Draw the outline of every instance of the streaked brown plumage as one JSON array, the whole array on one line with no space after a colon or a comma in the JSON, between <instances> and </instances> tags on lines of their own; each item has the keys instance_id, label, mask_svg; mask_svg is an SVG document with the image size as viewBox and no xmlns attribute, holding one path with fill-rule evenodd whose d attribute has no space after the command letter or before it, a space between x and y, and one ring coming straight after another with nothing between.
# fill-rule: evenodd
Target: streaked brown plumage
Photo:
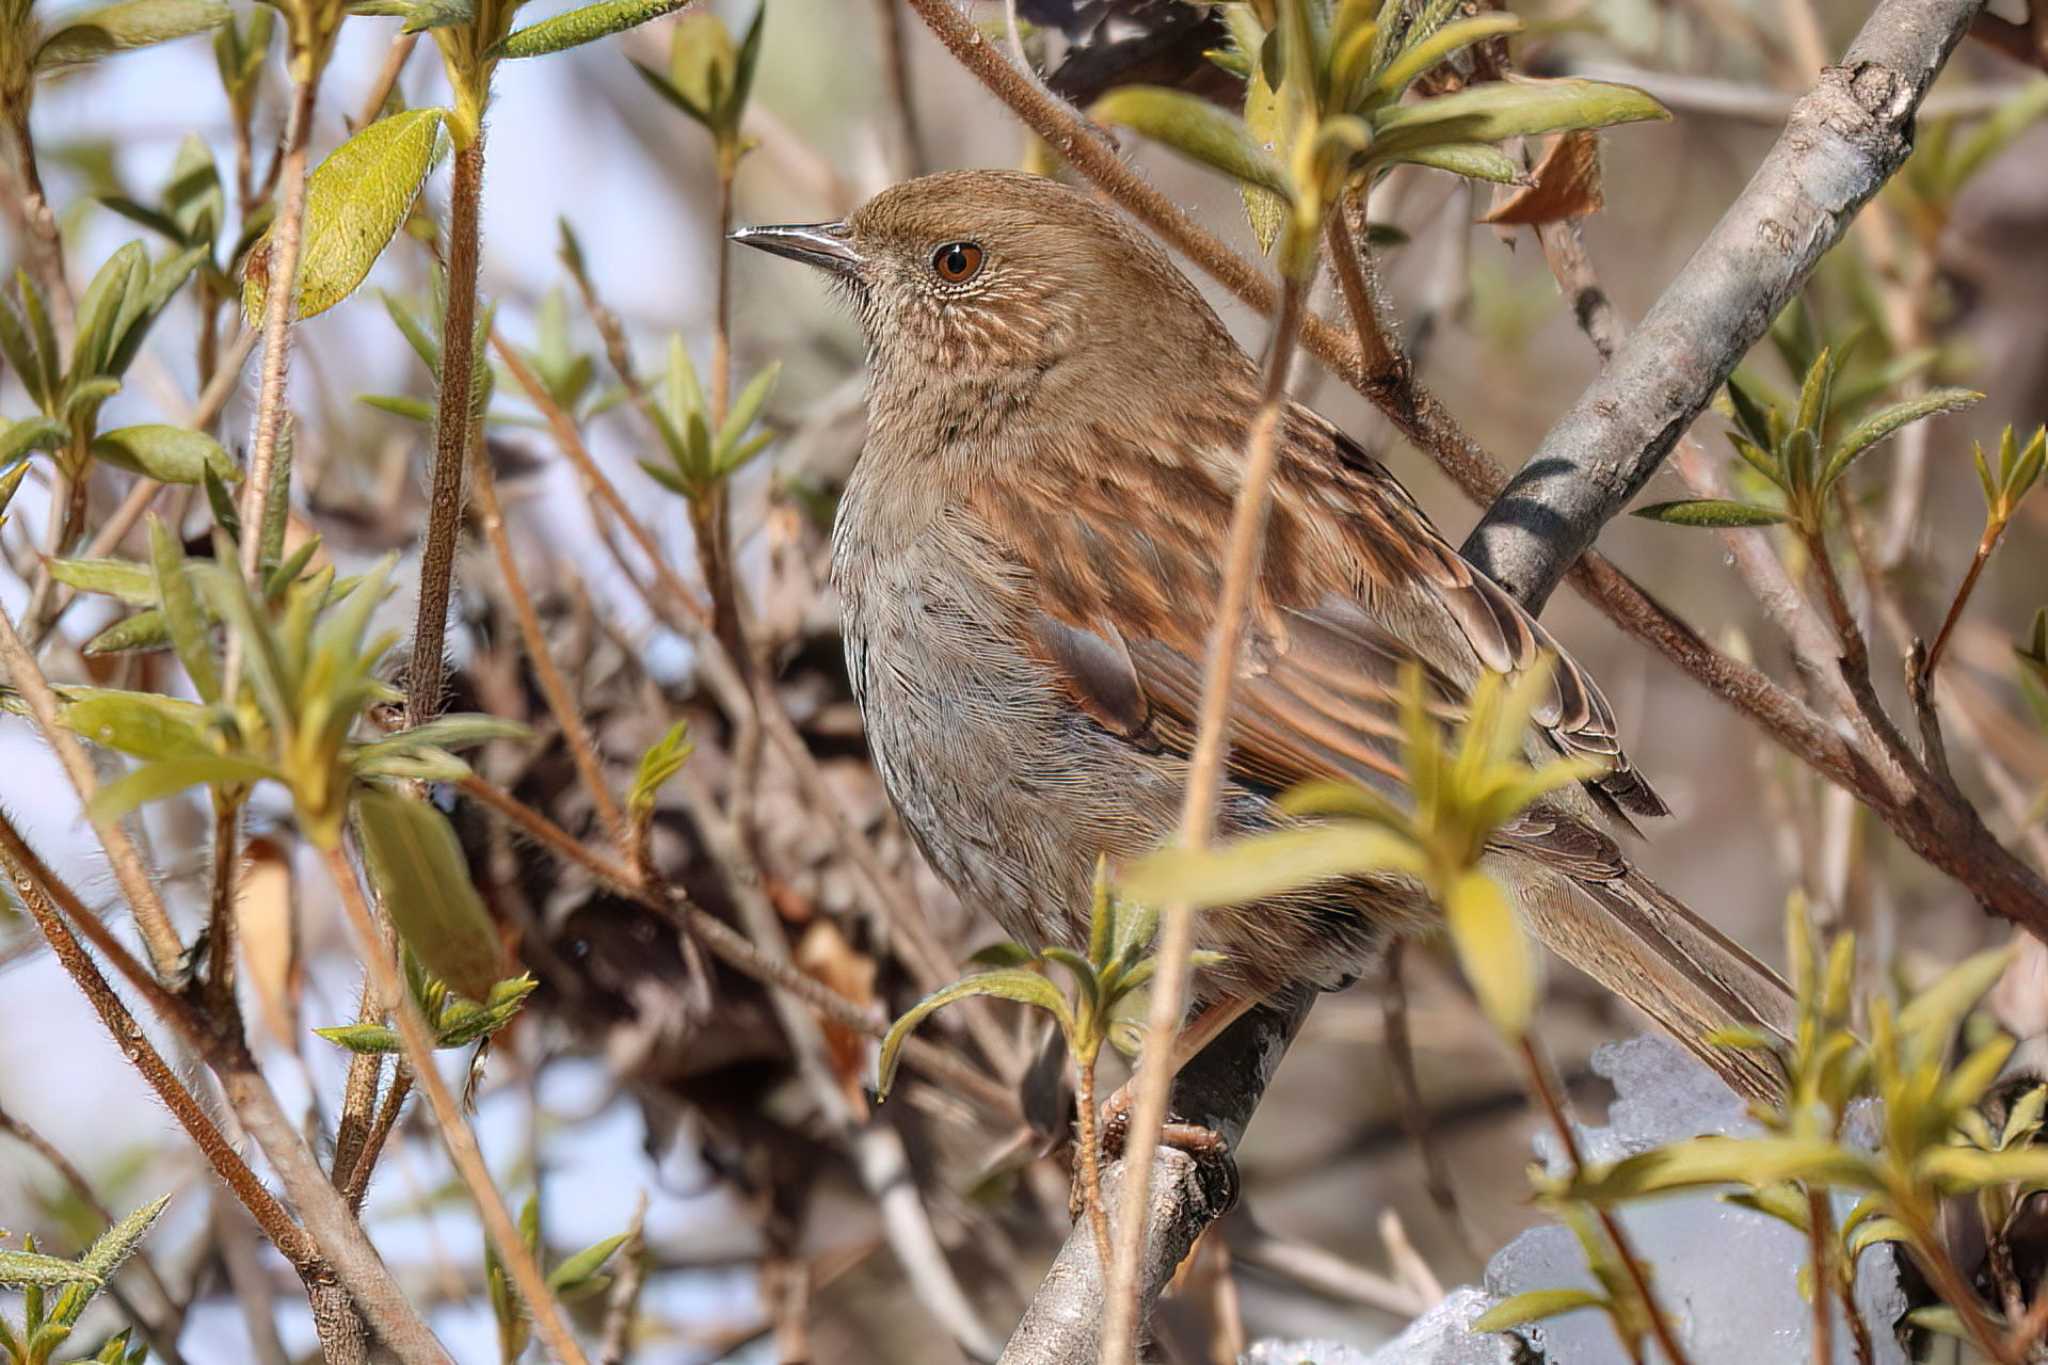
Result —
<instances>
[{"instance_id":1,"label":"streaked brown plumage","mask_svg":"<svg viewBox=\"0 0 2048 1365\"><path fill-rule=\"evenodd\" d=\"M941 876L1025 943L1085 945L1091 867L1100 852L1124 860L1162 845L1176 826L1231 507L1258 394L1258 369L1162 251L1095 201L1046 179L996 171L932 175L883 192L843 224L744 230L737 239L826 268L857 309L870 347L869 436L834 526L834 579L842 598L848 664L879 770L902 816ZM1423 665L1434 705L1450 718L1484 669L1513 673L1555 652L1555 684L1528 737L1531 757L1590 752L1610 762L1606 776L1530 810L1498 839L1491 863L1551 945L1690 1039L1723 1022L1781 1021L1776 980L1630 869L1601 817L1666 813L1621 749L1612 712L1591 681L1519 605L1460 558L1390 472L1316 413L1292 404L1285 415L1269 527L1235 705L1220 829L1226 834L1271 826L1273 794L1308 778L1340 777L1398 791L1396 673L1410 659ZM1197 981L1198 998L1253 995L1355 975L1380 941L1427 914L1418 887L1394 878L1337 884L1307 895L1202 916L1197 941L1227 958Z\"/></svg>"}]
</instances>

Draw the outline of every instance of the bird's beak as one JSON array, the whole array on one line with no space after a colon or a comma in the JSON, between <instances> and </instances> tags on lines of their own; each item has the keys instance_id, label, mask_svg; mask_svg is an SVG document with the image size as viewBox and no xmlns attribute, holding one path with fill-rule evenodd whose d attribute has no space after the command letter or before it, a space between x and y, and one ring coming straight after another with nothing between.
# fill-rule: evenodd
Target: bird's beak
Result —
<instances>
[{"instance_id":1,"label":"bird's beak","mask_svg":"<svg viewBox=\"0 0 2048 1365\"><path fill-rule=\"evenodd\" d=\"M729 234L732 241L804 263L837 274L852 275L863 265L863 258L853 245L849 226L842 221L816 224L743 227Z\"/></svg>"}]
</instances>

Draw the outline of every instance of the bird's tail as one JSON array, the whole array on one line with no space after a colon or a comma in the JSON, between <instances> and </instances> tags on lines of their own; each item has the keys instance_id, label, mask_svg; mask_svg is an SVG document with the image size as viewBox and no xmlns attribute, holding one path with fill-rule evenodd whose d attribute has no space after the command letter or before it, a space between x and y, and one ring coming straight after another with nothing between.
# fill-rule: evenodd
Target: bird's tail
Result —
<instances>
[{"instance_id":1,"label":"bird's tail","mask_svg":"<svg viewBox=\"0 0 2048 1365\"><path fill-rule=\"evenodd\" d=\"M1554 952L1644 1013L1747 1098L1782 1099L1782 1079L1774 1066L1753 1052L1709 1044L1705 1039L1716 1030L1738 1027L1790 1039L1796 1028L1796 1004L1784 982L1772 971L1637 870L1630 867L1617 877L1591 881L1560 876L1525 890L1524 906L1532 929Z\"/></svg>"}]
</instances>

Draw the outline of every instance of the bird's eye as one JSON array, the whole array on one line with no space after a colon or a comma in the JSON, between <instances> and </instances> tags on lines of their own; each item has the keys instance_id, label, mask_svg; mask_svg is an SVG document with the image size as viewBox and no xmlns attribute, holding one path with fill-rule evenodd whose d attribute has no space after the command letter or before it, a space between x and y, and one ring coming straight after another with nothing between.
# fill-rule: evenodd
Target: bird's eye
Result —
<instances>
[{"instance_id":1,"label":"bird's eye","mask_svg":"<svg viewBox=\"0 0 2048 1365\"><path fill-rule=\"evenodd\" d=\"M978 274L984 262L984 250L972 241L957 241L942 245L935 250L932 259L932 267L943 282L956 285L968 282Z\"/></svg>"}]
</instances>

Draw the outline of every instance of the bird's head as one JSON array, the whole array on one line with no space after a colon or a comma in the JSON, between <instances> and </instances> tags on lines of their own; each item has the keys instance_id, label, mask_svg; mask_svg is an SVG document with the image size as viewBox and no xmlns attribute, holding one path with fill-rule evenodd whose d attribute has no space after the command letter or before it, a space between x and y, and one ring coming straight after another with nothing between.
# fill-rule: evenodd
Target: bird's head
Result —
<instances>
[{"instance_id":1,"label":"bird's head","mask_svg":"<svg viewBox=\"0 0 2048 1365\"><path fill-rule=\"evenodd\" d=\"M838 223L742 228L733 240L825 270L855 305L867 340L878 393L900 386L1008 392L1027 380L1041 404L1068 399L1142 385L1149 392L1205 383L1219 363L1235 370L1249 365L1212 310L1156 244L1089 196L1034 174L961 170L894 185Z\"/></svg>"}]
</instances>

